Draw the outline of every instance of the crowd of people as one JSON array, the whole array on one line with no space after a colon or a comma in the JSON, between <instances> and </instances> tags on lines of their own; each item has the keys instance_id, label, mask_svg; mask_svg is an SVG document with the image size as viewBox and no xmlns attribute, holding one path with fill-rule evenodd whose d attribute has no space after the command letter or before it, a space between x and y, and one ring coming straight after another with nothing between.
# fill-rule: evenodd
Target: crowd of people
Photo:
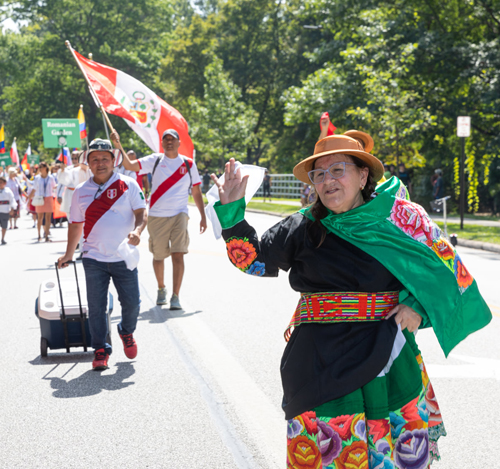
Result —
<instances>
[{"instance_id":1,"label":"crowd of people","mask_svg":"<svg viewBox=\"0 0 500 469\"><path fill-rule=\"evenodd\" d=\"M189 240L188 229L188 195L192 195L200 214L200 233L205 232L207 225L201 188L201 180L195 162L191 159L179 154L180 138L175 129L168 129L162 136L163 153L154 153L139 160L133 151L123 152L117 132L111 135L115 149L109 140L95 139L84 152L72 151L70 165L59 162L52 165L42 162L25 171L15 166L0 169L0 222L2 230L2 244L7 244L5 237L9 222L12 230L16 229L21 209L25 208L32 216L38 231L38 241L51 242L50 227L62 219L68 220L68 238L66 254L59 259L59 267L65 267L78 248L86 275L88 297L89 325L95 355L93 365L94 370L106 369L112 349L106 338L109 332L105 317L109 280L112 279L118 290L122 311L122 320L118 326L119 335L123 341L125 353L130 358L135 358L138 349L133 334L136 325L140 302L136 267L128 270L127 263L117 253L120 244L125 240L133 246L139 244L142 231L147 225L150 237L149 248L153 256L153 266L158 285L157 305L169 305L172 310L181 310L180 291L184 275L184 255L188 253ZM165 261L169 256L172 260L172 295L168 301L164 275ZM149 200L149 217L144 213Z\"/></svg>"},{"instance_id":2,"label":"crowd of people","mask_svg":"<svg viewBox=\"0 0 500 469\"><path fill-rule=\"evenodd\" d=\"M86 278L91 344L94 349L93 370L107 370L112 348L107 339L109 331L106 316L108 288L111 279L117 289L122 311L122 318L117 330L123 343L126 356L132 359L137 355L137 344L133 335L136 328L140 302L137 266L129 266L119 249L123 242L137 247L146 225L149 233L149 249L153 257L153 266L158 288L156 304L161 306L169 303L172 310L181 310L180 292L185 270L184 257L188 252L189 241L188 226L188 197L191 193L200 214L200 233L204 233L207 225L201 188L201 179L194 161L179 153L180 141L178 133L173 129L167 129L162 136L163 153L154 153L137 160L136 153L123 151L117 131L110 134L114 147L109 140L96 139L91 142L88 149L79 157L79 167L75 164L70 168L61 167L59 181L66 186L67 191L61 200L68 215L69 227L66 254L58 259L59 268L64 268L73 257L79 244ZM172 295L168 301L165 280L165 261L169 256L172 261ZM148 197L149 209L146 215L146 201Z\"/></svg>"},{"instance_id":3,"label":"crowd of people","mask_svg":"<svg viewBox=\"0 0 500 469\"><path fill-rule=\"evenodd\" d=\"M432 327L445 354L449 353L459 342L491 321L491 313L460 257L422 207L410 201L411 181L403 164L399 168L399 177L385 178L384 173L392 171L373 155L374 140L365 132L351 130L342 135L321 135L312 155L295 165L294 176L303 183L304 208L276 224L259 238L254 228L245 220L245 192L248 178L235 169L234 158L226 163L223 183L214 173L210 177L218 189L219 201L214 204L230 262L244 273L260 277L276 277L280 271L289 272L290 285L301 297L284 335L287 343L282 360L283 408L287 422L287 468L310 467L318 468L363 467L370 469L383 467L426 469L439 458L438 439L446 434L440 410L415 338L417 329ZM162 134L162 151L137 159L133 152L124 153L117 131L111 134L111 140L94 139L84 153L72 153L73 165L52 168L41 162L34 174L24 174L14 167L0 173L0 217L3 244L9 218L14 230L23 198L33 205L37 216L39 240L43 224L45 241L50 241L50 222L57 201L67 213L69 225L66 253L58 259L58 268L67 267L79 245L87 284L88 315L94 358L92 366L95 371L106 370L112 352L106 314L110 280L115 284L121 306L121 320L117 327L127 357L134 360L139 350L134 336L140 308L138 268L120 253L123 243L137 247L147 226L157 288L157 306L168 304L164 275L166 258L172 258L172 293L169 309L181 309L180 291L184 274L184 257L188 252L188 197L190 193L200 214L199 233L204 233L207 227L202 194L202 179L193 160L179 153L180 137L173 128ZM434 187L439 196L441 173L437 172Z\"/></svg>"}]
</instances>

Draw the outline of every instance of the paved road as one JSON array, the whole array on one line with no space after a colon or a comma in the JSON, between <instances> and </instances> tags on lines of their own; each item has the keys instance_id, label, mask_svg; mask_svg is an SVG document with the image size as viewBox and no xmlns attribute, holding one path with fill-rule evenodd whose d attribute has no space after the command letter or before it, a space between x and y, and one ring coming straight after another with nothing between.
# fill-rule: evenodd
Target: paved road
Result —
<instances>
[{"instance_id":1,"label":"paved road","mask_svg":"<svg viewBox=\"0 0 500 469\"><path fill-rule=\"evenodd\" d=\"M289 288L286 275L275 279L261 279L240 274L227 261L222 241L215 242L211 231L201 236L196 233L198 215L192 210L191 229L191 253L187 258L186 280L181 297L186 312L174 312L154 306L156 288L146 240L141 245L140 277L142 300L141 314L136 336L139 346L139 356L131 362L124 355L116 330L120 309L118 303L112 317L115 349L110 361L111 369L100 374L90 371L92 354L51 352L48 358L41 359L39 351L39 323L34 314L34 303L41 280L54 277L53 262L65 249L66 229L53 229L54 243L35 243L35 232L27 218L22 218L20 230L8 231L8 245L0 248L1 278L0 329L3 333L3 353L0 359L3 377L0 383L0 468L247 468L283 468L285 459L285 424L280 407L281 391L278 369L284 343L283 334L298 297ZM418 339L428 366L445 419L449 436L440 444L443 460L432 467L439 469L481 469L498 467L500 448L498 444L500 373L498 338L500 334L500 291L499 287L500 255L461 247L460 253L479 283L482 292L493 309L495 317L489 326L466 340L445 359L430 331L419 332ZM260 233L279 219L268 215L249 214L249 219ZM72 277L67 268L62 275Z\"/></svg>"}]
</instances>

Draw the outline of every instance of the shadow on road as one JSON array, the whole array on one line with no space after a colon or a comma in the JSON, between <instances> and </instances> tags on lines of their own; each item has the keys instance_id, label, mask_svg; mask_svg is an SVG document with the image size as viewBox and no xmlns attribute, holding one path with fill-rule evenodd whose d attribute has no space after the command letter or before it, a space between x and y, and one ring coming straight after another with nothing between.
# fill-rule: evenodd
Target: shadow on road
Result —
<instances>
[{"instance_id":1,"label":"shadow on road","mask_svg":"<svg viewBox=\"0 0 500 469\"><path fill-rule=\"evenodd\" d=\"M93 358L93 354L74 354L71 356L64 356L50 357L43 359L40 357L29 362L34 365L43 365L52 364L56 365L41 379L46 381L50 381L51 388L54 389L53 396L57 398L74 398L90 396L98 394L103 390L112 391L124 389L136 383L133 382L124 382L135 373L133 362L118 362L105 372L97 372L89 369L78 377L68 381L63 378L79 364L83 362L91 362ZM56 371L60 364L66 363L73 363L73 366L61 377L51 377L50 375ZM112 374L108 374L114 370L117 370Z\"/></svg>"},{"instance_id":2,"label":"shadow on road","mask_svg":"<svg viewBox=\"0 0 500 469\"><path fill-rule=\"evenodd\" d=\"M52 266L46 267L34 268L24 269L24 271L32 271L49 270L54 270L54 264L50 265Z\"/></svg>"},{"instance_id":3,"label":"shadow on road","mask_svg":"<svg viewBox=\"0 0 500 469\"><path fill-rule=\"evenodd\" d=\"M34 359L28 362L32 365L57 365L71 363L76 364L84 362L92 362L94 356L93 351L89 347L89 351L86 353L82 351L78 352L71 353L57 352L49 354L49 356L44 358L39 355Z\"/></svg>"},{"instance_id":4,"label":"shadow on road","mask_svg":"<svg viewBox=\"0 0 500 469\"><path fill-rule=\"evenodd\" d=\"M61 378L56 378L44 377L45 380L50 380L51 387L54 389L53 396L57 398L74 398L90 396L98 394L104 390L111 391L123 389L136 383L133 382L123 382L134 374L135 370L132 362L120 362L116 364L116 372L113 374L104 374L91 370L87 371L77 378L67 381Z\"/></svg>"},{"instance_id":5,"label":"shadow on road","mask_svg":"<svg viewBox=\"0 0 500 469\"><path fill-rule=\"evenodd\" d=\"M161 324L165 322L170 319L188 317L203 312L200 310L189 312L182 310L175 310L163 309L158 305L151 308L147 311L140 313L138 320L143 321L148 321L152 324Z\"/></svg>"}]
</instances>

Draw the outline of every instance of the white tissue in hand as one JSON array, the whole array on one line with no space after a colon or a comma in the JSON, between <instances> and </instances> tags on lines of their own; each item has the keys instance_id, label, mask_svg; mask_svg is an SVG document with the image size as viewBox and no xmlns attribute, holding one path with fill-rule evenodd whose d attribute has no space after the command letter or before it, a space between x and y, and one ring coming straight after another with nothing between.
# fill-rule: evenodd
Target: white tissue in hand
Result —
<instances>
[{"instance_id":1,"label":"white tissue in hand","mask_svg":"<svg viewBox=\"0 0 500 469\"><path fill-rule=\"evenodd\" d=\"M241 176L249 175L246 188L245 199L247 205L258 190L262 183L265 173L265 168L253 165L243 165L238 160L235 164L235 174L238 168L240 168ZM220 239L222 232L222 228L215 211L213 207L216 202L220 200L217 186L214 184L210 190L206 194L208 203L205 209L207 217L211 222L216 239ZM222 185L224 181L224 173L218 180Z\"/></svg>"},{"instance_id":2,"label":"white tissue in hand","mask_svg":"<svg viewBox=\"0 0 500 469\"><path fill-rule=\"evenodd\" d=\"M118 246L117 252L120 257L125 261L128 270L133 270L137 267L139 260L140 256L139 249L135 246L128 243L128 237Z\"/></svg>"}]
</instances>

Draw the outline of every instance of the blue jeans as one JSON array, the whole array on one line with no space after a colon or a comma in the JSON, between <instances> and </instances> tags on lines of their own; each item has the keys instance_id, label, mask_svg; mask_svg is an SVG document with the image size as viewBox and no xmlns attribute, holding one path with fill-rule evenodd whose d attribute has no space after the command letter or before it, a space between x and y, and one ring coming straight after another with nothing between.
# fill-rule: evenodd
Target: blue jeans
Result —
<instances>
[{"instance_id":1,"label":"blue jeans","mask_svg":"<svg viewBox=\"0 0 500 469\"><path fill-rule=\"evenodd\" d=\"M91 346L96 350L104 347L110 355L113 347L105 341L108 333L107 310L109 283L111 278L117 290L122 310L122 318L118 328L119 334L130 334L135 331L140 308L140 298L137 267L132 271L127 268L124 261L107 263L88 258L83 258L83 263L86 279L89 326L91 337Z\"/></svg>"}]
</instances>

